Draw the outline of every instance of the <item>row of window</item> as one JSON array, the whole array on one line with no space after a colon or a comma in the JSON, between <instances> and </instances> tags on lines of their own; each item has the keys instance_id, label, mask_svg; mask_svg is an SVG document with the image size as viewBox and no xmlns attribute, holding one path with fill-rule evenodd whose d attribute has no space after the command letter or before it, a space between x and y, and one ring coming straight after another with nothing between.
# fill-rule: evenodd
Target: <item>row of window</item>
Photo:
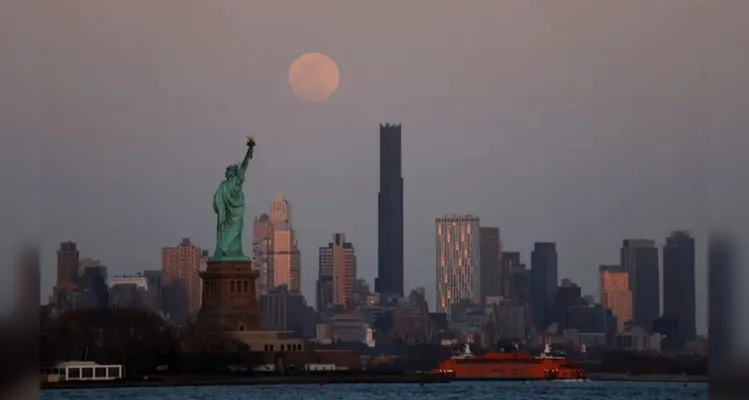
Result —
<instances>
[{"instance_id":1,"label":"row of window","mask_svg":"<svg viewBox=\"0 0 749 400\"><path fill-rule=\"evenodd\" d=\"M230 293L250 293L250 280L231 280L229 285L230 287ZM215 294L219 293L219 287L220 281L205 281L204 284L204 289L206 294Z\"/></svg>"},{"instance_id":2,"label":"row of window","mask_svg":"<svg viewBox=\"0 0 749 400\"><path fill-rule=\"evenodd\" d=\"M56 368L51 368L44 370L48 374L54 374L58 375L65 380L71 380L110 379L118 379L122 377L121 367L117 366L118 367L78 367Z\"/></svg>"},{"instance_id":3,"label":"row of window","mask_svg":"<svg viewBox=\"0 0 749 400\"><path fill-rule=\"evenodd\" d=\"M302 349L302 345L300 344L291 344L285 345L281 344L280 347L280 351L301 351ZM267 344L263 347L265 351L275 351L275 345L271 344Z\"/></svg>"},{"instance_id":4,"label":"row of window","mask_svg":"<svg viewBox=\"0 0 749 400\"><path fill-rule=\"evenodd\" d=\"M538 364L542 363L542 359L530 358L532 359L524 358L520 358L516 359L510 358L505 359L461 359L455 360L457 364Z\"/></svg>"}]
</instances>

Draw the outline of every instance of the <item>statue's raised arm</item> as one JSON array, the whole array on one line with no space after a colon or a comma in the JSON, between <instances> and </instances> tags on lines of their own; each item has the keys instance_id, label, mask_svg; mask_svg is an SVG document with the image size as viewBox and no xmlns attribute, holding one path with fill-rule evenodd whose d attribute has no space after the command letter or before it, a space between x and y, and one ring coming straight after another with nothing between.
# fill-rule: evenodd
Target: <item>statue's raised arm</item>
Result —
<instances>
[{"instance_id":1,"label":"statue's raised arm","mask_svg":"<svg viewBox=\"0 0 749 400\"><path fill-rule=\"evenodd\" d=\"M243 160L240 166L240 168L243 175L248 166L249 162L252 158L255 144L255 141L253 136L247 136L247 151Z\"/></svg>"}]
</instances>

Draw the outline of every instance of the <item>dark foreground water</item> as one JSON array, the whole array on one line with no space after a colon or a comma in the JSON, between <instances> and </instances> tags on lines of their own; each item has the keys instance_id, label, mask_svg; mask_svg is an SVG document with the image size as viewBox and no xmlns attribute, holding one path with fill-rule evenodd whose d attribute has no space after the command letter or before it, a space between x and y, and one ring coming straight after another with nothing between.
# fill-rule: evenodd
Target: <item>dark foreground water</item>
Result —
<instances>
[{"instance_id":1,"label":"dark foreground water","mask_svg":"<svg viewBox=\"0 0 749 400\"><path fill-rule=\"evenodd\" d=\"M691 383L687 388L680 383L614 382L558 382L468 382L436 384L354 384L253 386L191 387L93 389L75 390L43 391L42 398L46 400L80 399L105 400L206 400L210 399L233 400L289 400L293 399L316 400L329 400L344 399L349 400L370 399L386 400L429 399L452 400L536 400L558 399L571 400L657 400L708 399L706 383Z\"/></svg>"}]
</instances>

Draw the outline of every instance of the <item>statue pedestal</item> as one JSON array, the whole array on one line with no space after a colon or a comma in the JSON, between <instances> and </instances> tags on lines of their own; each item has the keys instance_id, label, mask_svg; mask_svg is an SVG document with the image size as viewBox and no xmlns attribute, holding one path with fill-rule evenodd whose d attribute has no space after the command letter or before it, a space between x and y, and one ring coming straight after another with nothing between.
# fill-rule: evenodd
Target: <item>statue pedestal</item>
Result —
<instances>
[{"instance_id":1,"label":"statue pedestal","mask_svg":"<svg viewBox=\"0 0 749 400\"><path fill-rule=\"evenodd\" d=\"M258 301L256 291L256 283L259 273L252 268L252 262L248 260L208 260L207 269L199 274L202 281L202 303L195 326L197 332L200 337L218 339L236 332L262 330L261 314L258 308Z\"/></svg>"}]
</instances>

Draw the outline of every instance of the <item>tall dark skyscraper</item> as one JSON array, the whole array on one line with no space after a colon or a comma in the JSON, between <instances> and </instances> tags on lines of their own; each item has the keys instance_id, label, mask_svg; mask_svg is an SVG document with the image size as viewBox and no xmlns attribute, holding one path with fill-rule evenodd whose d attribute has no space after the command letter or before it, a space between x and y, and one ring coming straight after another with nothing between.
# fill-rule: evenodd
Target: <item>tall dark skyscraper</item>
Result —
<instances>
[{"instance_id":1,"label":"tall dark skyscraper","mask_svg":"<svg viewBox=\"0 0 749 400\"><path fill-rule=\"evenodd\" d=\"M741 309L740 297L736 289L742 289L742 285L736 282L738 266L735 240L723 234L714 234L709 237L708 254L708 294L709 358L709 372L711 377L737 376L736 366L739 356L736 351L742 340L738 335L737 328L742 325L737 309Z\"/></svg>"},{"instance_id":2,"label":"tall dark skyscraper","mask_svg":"<svg viewBox=\"0 0 749 400\"><path fill-rule=\"evenodd\" d=\"M556 250L556 244L552 242L538 242L534 244L534 249L531 254L530 286L531 296L531 305L534 325L540 330L546 330L553 321L554 313L554 297L556 293L558 284L558 256Z\"/></svg>"},{"instance_id":3,"label":"tall dark skyscraper","mask_svg":"<svg viewBox=\"0 0 749 400\"><path fill-rule=\"evenodd\" d=\"M621 266L629 275L629 285L633 300L633 322L650 333L653 329L653 322L660 317L660 289L659 266L659 256L655 241L647 239L624 239L621 251Z\"/></svg>"},{"instance_id":4,"label":"tall dark skyscraper","mask_svg":"<svg viewBox=\"0 0 749 400\"><path fill-rule=\"evenodd\" d=\"M479 277L480 303L485 304L487 296L502 296L502 283L500 273L500 256L501 252L500 245L499 227L480 227L480 250Z\"/></svg>"},{"instance_id":5,"label":"tall dark skyscraper","mask_svg":"<svg viewBox=\"0 0 749 400\"><path fill-rule=\"evenodd\" d=\"M696 322L695 241L693 237L685 232L673 232L666 240L663 250L663 283L664 317L675 320L678 325L678 339L680 344L696 337Z\"/></svg>"},{"instance_id":6,"label":"tall dark skyscraper","mask_svg":"<svg viewBox=\"0 0 749 400\"><path fill-rule=\"evenodd\" d=\"M520 259L520 252L510 252L504 251L501 252L499 272L500 276L501 295L506 298L511 298L517 300L515 295L513 297L513 279L512 275L515 268L521 264Z\"/></svg>"},{"instance_id":7,"label":"tall dark skyscraper","mask_svg":"<svg viewBox=\"0 0 749 400\"><path fill-rule=\"evenodd\" d=\"M60 248L57 252L57 287L61 288L67 284L72 283L77 283L79 271L79 254L76 243L72 242L65 242L60 244Z\"/></svg>"},{"instance_id":8,"label":"tall dark skyscraper","mask_svg":"<svg viewBox=\"0 0 749 400\"><path fill-rule=\"evenodd\" d=\"M382 300L395 296L402 297L404 293L403 210L403 186L401 152L401 125L380 124L380 186L378 196L378 275L375 281L375 290Z\"/></svg>"}]
</instances>

